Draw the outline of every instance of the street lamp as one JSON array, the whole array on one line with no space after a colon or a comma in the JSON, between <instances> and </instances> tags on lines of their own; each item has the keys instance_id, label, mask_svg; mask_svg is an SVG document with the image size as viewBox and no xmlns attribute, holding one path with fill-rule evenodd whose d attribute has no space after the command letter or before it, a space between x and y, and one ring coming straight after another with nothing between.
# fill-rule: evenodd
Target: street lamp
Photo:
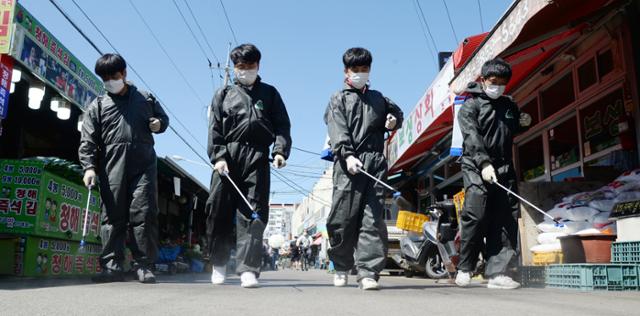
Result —
<instances>
[{"instance_id":1,"label":"street lamp","mask_svg":"<svg viewBox=\"0 0 640 316\"><path fill-rule=\"evenodd\" d=\"M201 162L190 160L181 156L177 155L172 155L171 158L176 161L183 161L194 164L202 166L209 168L213 168L214 167L210 164L206 164Z\"/></svg>"}]
</instances>

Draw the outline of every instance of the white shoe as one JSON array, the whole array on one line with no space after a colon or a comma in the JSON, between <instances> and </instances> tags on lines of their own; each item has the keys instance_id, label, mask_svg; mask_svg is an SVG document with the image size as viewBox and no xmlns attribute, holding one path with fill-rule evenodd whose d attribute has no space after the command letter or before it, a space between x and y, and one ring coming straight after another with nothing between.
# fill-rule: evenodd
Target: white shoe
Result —
<instances>
[{"instance_id":1,"label":"white shoe","mask_svg":"<svg viewBox=\"0 0 640 316\"><path fill-rule=\"evenodd\" d=\"M455 282L458 286L463 287L468 287L471 281L471 273L469 272L458 271L457 274Z\"/></svg>"},{"instance_id":2,"label":"white shoe","mask_svg":"<svg viewBox=\"0 0 640 316\"><path fill-rule=\"evenodd\" d=\"M255 273L251 272L243 272L241 275L241 286L244 288L255 288L259 287L259 284L257 279Z\"/></svg>"},{"instance_id":3,"label":"white shoe","mask_svg":"<svg viewBox=\"0 0 640 316\"><path fill-rule=\"evenodd\" d=\"M379 290L380 288L379 282L372 278L364 278L360 281L360 285L363 290Z\"/></svg>"},{"instance_id":4,"label":"white shoe","mask_svg":"<svg viewBox=\"0 0 640 316\"><path fill-rule=\"evenodd\" d=\"M504 275L499 275L490 279L487 286L490 289L503 289L510 290L519 288L521 286L520 284L509 277Z\"/></svg>"},{"instance_id":5,"label":"white shoe","mask_svg":"<svg viewBox=\"0 0 640 316\"><path fill-rule=\"evenodd\" d=\"M337 272L337 270L334 276L334 286L337 287L344 287L347 285L348 281L348 276L347 272Z\"/></svg>"},{"instance_id":6,"label":"white shoe","mask_svg":"<svg viewBox=\"0 0 640 316\"><path fill-rule=\"evenodd\" d=\"M211 282L215 285L221 285L225 283L226 279L226 265L222 266L214 266L212 270Z\"/></svg>"}]
</instances>

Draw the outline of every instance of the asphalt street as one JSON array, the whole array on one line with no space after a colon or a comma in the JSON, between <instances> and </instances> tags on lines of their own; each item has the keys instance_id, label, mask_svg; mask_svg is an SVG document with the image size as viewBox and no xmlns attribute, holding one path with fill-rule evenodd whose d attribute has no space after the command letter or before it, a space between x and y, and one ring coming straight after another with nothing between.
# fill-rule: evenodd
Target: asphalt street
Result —
<instances>
[{"instance_id":1,"label":"asphalt street","mask_svg":"<svg viewBox=\"0 0 640 316\"><path fill-rule=\"evenodd\" d=\"M567 290L528 288L512 291L490 290L480 283L476 283L470 288L462 289L443 283L416 277L411 279L400 276L383 276L380 283L385 287L378 292L362 292L351 277L349 287L336 289L332 285L332 276L324 271L312 271L304 272L288 270L262 273L260 289L241 289L238 277L231 277L227 285L215 286L209 284L209 274L199 274L159 275L159 283L151 285L131 282L104 284L92 284L87 279L43 280L0 279L0 315L271 315L380 315L389 316L412 315L563 315L596 315L601 316L628 315L640 315L640 292L582 292Z\"/></svg>"}]
</instances>

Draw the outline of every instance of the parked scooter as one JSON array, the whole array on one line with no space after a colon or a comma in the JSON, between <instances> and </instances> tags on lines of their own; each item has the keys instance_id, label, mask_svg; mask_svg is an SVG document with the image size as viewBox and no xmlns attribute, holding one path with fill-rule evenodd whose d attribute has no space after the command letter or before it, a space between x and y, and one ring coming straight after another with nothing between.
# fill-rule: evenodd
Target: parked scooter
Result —
<instances>
[{"instance_id":1,"label":"parked scooter","mask_svg":"<svg viewBox=\"0 0 640 316\"><path fill-rule=\"evenodd\" d=\"M434 279L451 278L455 277L456 269L456 265L458 261L458 251L455 242L456 236L458 232L458 223L454 204L450 199L437 203L429 208L430 221L424 223L421 235L413 234L403 238L400 241L402 260L402 266L405 271L405 276L412 277L417 272L423 272L430 278Z\"/></svg>"}]
</instances>

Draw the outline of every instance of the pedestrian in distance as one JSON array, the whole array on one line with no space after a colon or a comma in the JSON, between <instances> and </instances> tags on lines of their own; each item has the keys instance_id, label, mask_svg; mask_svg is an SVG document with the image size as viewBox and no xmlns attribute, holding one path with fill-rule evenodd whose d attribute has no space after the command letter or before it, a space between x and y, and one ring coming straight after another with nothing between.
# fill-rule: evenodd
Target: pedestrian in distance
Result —
<instances>
[{"instance_id":1,"label":"pedestrian in distance","mask_svg":"<svg viewBox=\"0 0 640 316\"><path fill-rule=\"evenodd\" d=\"M489 277L488 287L495 289L516 289L521 285L507 275L508 269L516 257L518 250L518 201L496 185L496 181L517 193L515 171L512 159L513 137L530 125L532 119L529 114L521 112L511 97L503 94L512 74L510 65L500 58L486 61L481 70L481 82L471 82L465 91L469 94L457 117L463 136L462 172L465 190L465 199L461 217L461 247L456 284L462 287L469 285L486 237L486 262L485 275Z\"/></svg>"},{"instance_id":2,"label":"pedestrian in distance","mask_svg":"<svg viewBox=\"0 0 640 316\"><path fill-rule=\"evenodd\" d=\"M357 261L358 281L363 290L376 290L380 288L378 281L380 273L385 266L385 259L387 251L387 233L384 218L384 188L360 172L364 170L368 173L380 179L386 178L387 163L383 153L386 133L400 128L403 120L403 113L397 105L378 91L370 89L368 82L372 63L372 55L367 49L357 47L348 49L343 56L345 81L342 89L331 96L324 118L328 128L329 140L334 157L333 180L334 184L332 206L327 221L327 228L331 247L327 252L335 267L334 285L338 287L346 286L348 282L348 273ZM354 263L354 248L356 259Z\"/></svg>"},{"instance_id":3,"label":"pedestrian in distance","mask_svg":"<svg viewBox=\"0 0 640 316\"><path fill-rule=\"evenodd\" d=\"M233 49L229 55L234 65L234 84L219 89L215 94L210 108L208 153L215 170L212 176L211 191L205 207L208 213L207 224L207 232L210 257L214 266L211 279L213 284L224 284L226 277L226 265L230 258L230 253L233 240L237 239L236 254L237 267L235 272L240 275L242 288L254 288L259 286L258 280L262 261L262 243L264 230L269 218L270 171L269 160L271 155L274 168L283 168L289 156L291 147L290 122L283 100L276 88L263 82L258 74L261 60L261 52L253 44L243 44ZM251 207L245 204L242 197L232 185L236 184ZM236 230L235 237L232 229L235 224Z\"/></svg>"},{"instance_id":4,"label":"pedestrian in distance","mask_svg":"<svg viewBox=\"0 0 640 316\"><path fill-rule=\"evenodd\" d=\"M169 119L159 103L151 93L141 90L127 80L126 61L118 54L105 54L98 59L95 66L95 72L104 82L106 93L98 97L87 107L82 126L79 150L79 159L84 171L83 183L90 188L99 184L102 204L101 225L100 234L103 248L100 258L101 272L92 279L96 282L111 282L124 280L123 266L125 245L128 230L132 241L130 246L133 257L133 266L137 279L144 283L155 283L156 279L152 270L158 251L158 218L157 165L153 134L163 133L169 125Z\"/></svg>"}]
</instances>

